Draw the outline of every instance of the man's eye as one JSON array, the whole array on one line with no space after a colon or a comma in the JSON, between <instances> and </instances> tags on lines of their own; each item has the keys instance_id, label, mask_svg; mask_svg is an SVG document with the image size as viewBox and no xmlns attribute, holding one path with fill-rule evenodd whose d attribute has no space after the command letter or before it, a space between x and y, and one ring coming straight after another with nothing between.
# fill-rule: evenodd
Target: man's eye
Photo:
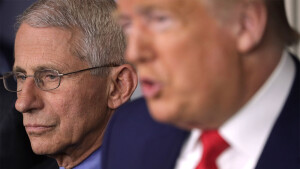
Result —
<instances>
[{"instance_id":1,"label":"man's eye","mask_svg":"<svg viewBox=\"0 0 300 169\"><path fill-rule=\"evenodd\" d=\"M168 21L169 17L168 19L168 16L162 15L154 15L153 17L152 15L152 20L159 23L163 23L167 21Z\"/></svg>"},{"instance_id":2,"label":"man's eye","mask_svg":"<svg viewBox=\"0 0 300 169\"><path fill-rule=\"evenodd\" d=\"M154 31L161 32L159 31L164 31L170 28L174 24L174 20L173 19L168 13L164 12L154 12L150 14L147 19L149 21L147 21L150 28L151 29Z\"/></svg>"},{"instance_id":3,"label":"man's eye","mask_svg":"<svg viewBox=\"0 0 300 169\"><path fill-rule=\"evenodd\" d=\"M26 76L21 74L16 74L18 75L15 75L16 80L19 81L25 81L26 80Z\"/></svg>"},{"instance_id":4,"label":"man's eye","mask_svg":"<svg viewBox=\"0 0 300 169\"><path fill-rule=\"evenodd\" d=\"M120 25L125 35L130 33L130 30L132 25L131 21L127 20L121 20L123 21L119 21L119 25Z\"/></svg>"},{"instance_id":5,"label":"man's eye","mask_svg":"<svg viewBox=\"0 0 300 169\"><path fill-rule=\"evenodd\" d=\"M49 81L55 80L59 77L56 75L51 74L47 74L44 79L47 80L51 80Z\"/></svg>"}]
</instances>

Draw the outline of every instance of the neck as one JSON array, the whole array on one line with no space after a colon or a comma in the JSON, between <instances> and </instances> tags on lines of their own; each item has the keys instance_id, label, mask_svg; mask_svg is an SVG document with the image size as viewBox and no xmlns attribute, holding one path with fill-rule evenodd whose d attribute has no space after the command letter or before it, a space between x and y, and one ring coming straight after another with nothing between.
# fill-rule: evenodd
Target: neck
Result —
<instances>
[{"instance_id":1,"label":"neck","mask_svg":"<svg viewBox=\"0 0 300 169\"><path fill-rule=\"evenodd\" d=\"M77 144L71 145L62 153L54 154L48 156L53 158L55 158L59 166L63 167L66 169L71 169L78 165L86 159L102 145L103 135L104 137L104 132L106 128L110 118L114 111L115 110L108 110L105 117L104 117L101 122L100 120L99 123L102 127L97 130L96 132L92 132L84 136L84 137L80 144Z\"/></svg>"},{"instance_id":2,"label":"neck","mask_svg":"<svg viewBox=\"0 0 300 169\"><path fill-rule=\"evenodd\" d=\"M92 153L96 151L99 147L94 147L96 148L92 148L87 151L83 152L85 153L79 153L82 155L78 156L77 156L74 154L71 155L67 154L62 155L54 157L53 155L53 158L55 158L59 166L64 167L66 169L71 169L77 166L89 157Z\"/></svg>"},{"instance_id":3,"label":"neck","mask_svg":"<svg viewBox=\"0 0 300 169\"><path fill-rule=\"evenodd\" d=\"M254 50L243 56L243 65L244 63L243 70L245 78L244 84L245 90L245 91L242 103L243 105L247 103L252 96L258 91L267 80L270 76L276 67L278 65L284 49L284 47L281 43L277 43L271 42L272 40L271 38L268 43L268 41L263 41L261 45Z\"/></svg>"}]
</instances>

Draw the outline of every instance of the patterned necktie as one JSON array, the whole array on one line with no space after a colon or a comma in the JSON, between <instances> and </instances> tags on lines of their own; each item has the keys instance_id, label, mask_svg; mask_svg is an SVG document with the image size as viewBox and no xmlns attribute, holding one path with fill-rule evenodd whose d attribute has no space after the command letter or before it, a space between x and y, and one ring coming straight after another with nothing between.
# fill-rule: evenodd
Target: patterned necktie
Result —
<instances>
[{"instance_id":1,"label":"patterned necktie","mask_svg":"<svg viewBox=\"0 0 300 169\"><path fill-rule=\"evenodd\" d=\"M206 130L208 131L203 131L200 138L201 141L203 146L203 151L201 160L197 166L196 169L218 169L216 164L216 160L221 153L227 148L229 147L229 145L219 134L217 130Z\"/></svg>"}]
</instances>

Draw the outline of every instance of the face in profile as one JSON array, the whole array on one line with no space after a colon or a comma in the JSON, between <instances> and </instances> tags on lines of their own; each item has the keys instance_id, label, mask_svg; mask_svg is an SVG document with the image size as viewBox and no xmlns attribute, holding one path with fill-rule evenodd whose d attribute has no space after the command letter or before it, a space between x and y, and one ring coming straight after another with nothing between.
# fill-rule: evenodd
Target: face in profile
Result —
<instances>
[{"instance_id":1,"label":"face in profile","mask_svg":"<svg viewBox=\"0 0 300 169\"><path fill-rule=\"evenodd\" d=\"M193 0L186 1L178 0L120 0L117 15L118 21L127 36L128 46L126 53L126 59L137 67L140 77L142 89L153 117L159 121L174 124L181 127L189 129L193 127L215 127L223 120L228 117L231 112L236 109L243 89L241 85L243 78L240 70L239 59L235 47L235 40L228 30L214 17L212 12L208 10L205 1Z\"/></svg>"},{"instance_id":2,"label":"face in profile","mask_svg":"<svg viewBox=\"0 0 300 169\"><path fill-rule=\"evenodd\" d=\"M23 113L23 122L27 133L30 139L33 151L38 154L44 154L55 157L62 154L80 154L89 147L101 145L101 138L103 130L105 126L104 120L108 112L107 109L107 80L103 77L91 75L90 71L62 76L60 85L57 89L44 91L37 87L32 77L28 77L25 81L22 87L22 91L17 93L18 98L15 105L16 109ZM70 41L72 36L70 32L56 28L34 28L24 23L18 31L15 43L15 58L14 71L22 73L26 75L33 75L35 72L47 69L54 69L61 73L67 73L90 67L83 61L71 54ZM52 77L46 77L51 79Z\"/></svg>"}]
</instances>

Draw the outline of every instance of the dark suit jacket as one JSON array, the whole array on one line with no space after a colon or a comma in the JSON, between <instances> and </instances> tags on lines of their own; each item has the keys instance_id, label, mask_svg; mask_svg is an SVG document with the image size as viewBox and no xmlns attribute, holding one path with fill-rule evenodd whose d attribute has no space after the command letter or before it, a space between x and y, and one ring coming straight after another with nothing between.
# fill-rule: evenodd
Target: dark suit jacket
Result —
<instances>
[{"instance_id":1,"label":"dark suit jacket","mask_svg":"<svg viewBox=\"0 0 300 169\"><path fill-rule=\"evenodd\" d=\"M150 116L145 103L145 99L140 99L131 103L127 104L118 110L113 117L107 129L104 140L102 161L104 169L173 169L184 141L188 136L188 132L184 131L165 125L154 122ZM296 65L296 76L290 94L280 115L273 128L257 164L256 169L300 169L300 68L299 61L294 58Z\"/></svg>"},{"instance_id":2,"label":"dark suit jacket","mask_svg":"<svg viewBox=\"0 0 300 169\"><path fill-rule=\"evenodd\" d=\"M44 156L35 155L32 151L29 140L24 128L22 120L22 114L18 112L14 109L14 105L16 98L16 94L8 92L3 88L2 80L0 80L0 169L30 169L34 167L43 166L36 169L57 169L58 166L55 160Z\"/></svg>"},{"instance_id":3,"label":"dark suit jacket","mask_svg":"<svg viewBox=\"0 0 300 169\"><path fill-rule=\"evenodd\" d=\"M103 144L103 150L102 159L103 169L173 169L178 155L179 155L181 147L189 133L185 131L177 129L173 127L155 122L150 116L147 109L146 104L144 99L139 99L123 106L116 112L111 120L108 128L106 132Z\"/></svg>"}]
</instances>

